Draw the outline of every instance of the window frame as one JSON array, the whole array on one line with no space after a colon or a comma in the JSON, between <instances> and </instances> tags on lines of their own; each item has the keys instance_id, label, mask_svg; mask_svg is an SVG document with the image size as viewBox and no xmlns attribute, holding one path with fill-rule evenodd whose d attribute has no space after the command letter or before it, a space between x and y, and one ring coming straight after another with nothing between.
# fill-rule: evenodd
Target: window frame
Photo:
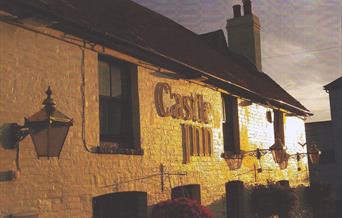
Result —
<instances>
[{"instance_id":1,"label":"window frame","mask_svg":"<svg viewBox=\"0 0 342 218\"><path fill-rule=\"evenodd\" d=\"M124 149L140 149L140 134L139 111L139 104L137 74L137 66L131 63L119 60L107 55L99 54L98 57L98 67L101 62L105 62L109 64L109 83L110 95L108 96L98 94L99 98L99 126L100 144L111 144ZM120 103L121 115L120 132L117 134L104 133L101 129L104 111L100 109L105 105L110 108L113 103ZM119 68L121 73L121 98L111 96L112 89L111 70L112 66ZM100 71L98 71L98 77L99 85L98 89L100 92ZM107 120L112 120L112 116L108 116ZM118 154L123 152L117 151ZM111 153L117 153L112 151L111 151Z\"/></svg>"},{"instance_id":2,"label":"window frame","mask_svg":"<svg viewBox=\"0 0 342 218\"><path fill-rule=\"evenodd\" d=\"M284 116L284 112L283 112L279 110L273 110L274 117L273 122L274 133L274 137L275 143L279 137L283 145L285 145L285 133Z\"/></svg>"},{"instance_id":3,"label":"window frame","mask_svg":"<svg viewBox=\"0 0 342 218\"><path fill-rule=\"evenodd\" d=\"M238 107L238 98L234 96L226 94L222 94L222 113L223 117L222 122L222 126L224 145L224 153L241 154L240 139L239 116Z\"/></svg>"}]
</instances>

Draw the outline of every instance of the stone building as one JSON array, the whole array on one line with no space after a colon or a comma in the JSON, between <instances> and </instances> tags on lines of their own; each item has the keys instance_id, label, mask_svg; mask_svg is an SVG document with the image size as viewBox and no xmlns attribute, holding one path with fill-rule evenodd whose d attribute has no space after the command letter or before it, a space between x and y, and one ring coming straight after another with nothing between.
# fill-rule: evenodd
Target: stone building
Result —
<instances>
[{"instance_id":1,"label":"stone building","mask_svg":"<svg viewBox=\"0 0 342 218\"><path fill-rule=\"evenodd\" d=\"M316 122L306 123L307 142L317 144L322 152L320 164L316 166L310 166L310 181L313 182L331 185L337 201L337 205L340 205L342 193L341 186L342 188L342 165L341 161L342 155L342 140L341 136L342 128L342 76L341 77L323 87L329 95L331 116L331 120L322 122ZM341 208L337 207L339 215L336 217L341 217Z\"/></svg>"},{"instance_id":2,"label":"stone building","mask_svg":"<svg viewBox=\"0 0 342 218\"><path fill-rule=\"evenodd\" d=\"M226 183L240 179L246 186L288 180L291 186L308 185L307 157L303 158L298 162L290 155L287 168L275 162L269 149L272 145L286 144L288 154L307 152L299 143L305 143L304 118L310 115L309 111L261 70L260 31L259 19L252 13L250 1L244 1L244 13L242 17L240 5L234 6L234 17L227 22L229 47L221 30L201 35L196 34L167 18L128 0L111 1L107 0L92 1L88 0L0 0L0 110L1 145L0 152L0 216L25 217L102 217L101 213L137 213L133 217L144 217L145 211L156 203L174 197L185 195L195 198L214 212L217 217L227 217L228 200L240 196L226 196ZM23 124L24 118L39 111L47 86L51 86L57 109L73 119L73 124L70 128L59 157L37 157L35 147L30 137L23 139L15 149L7 149L4 145L12 123ZM260 161L256 157L257 149L261 149L262 155ZM297 172L300 163L302 170Z\"/></svg>"}]
</instances>

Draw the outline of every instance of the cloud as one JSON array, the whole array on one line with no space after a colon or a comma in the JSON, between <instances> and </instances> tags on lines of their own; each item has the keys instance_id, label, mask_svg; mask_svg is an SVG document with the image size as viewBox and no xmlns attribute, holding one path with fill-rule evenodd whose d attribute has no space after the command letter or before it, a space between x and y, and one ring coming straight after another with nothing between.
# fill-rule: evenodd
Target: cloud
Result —
<instances>
[{"instance_id":1,"label":"cloud","mask_svg":"<svg viewBox=\"0 0 342 218\"><path fill-rule=\"evenodd\" d=\"M311 120L325 120L330 118L328 96L323 90L323 86L341 76L341 65L342 59L341 55L342 29L342 0L261 0L253 2L253 12L260 17L263 63L263 70L298 100L316 114ZM241 4L241 0L133 0L174 20L189 29L197 33L203 33L221 29L225 30L226 20L233 17L232 4Z\"/></svg>"}]
</instances>

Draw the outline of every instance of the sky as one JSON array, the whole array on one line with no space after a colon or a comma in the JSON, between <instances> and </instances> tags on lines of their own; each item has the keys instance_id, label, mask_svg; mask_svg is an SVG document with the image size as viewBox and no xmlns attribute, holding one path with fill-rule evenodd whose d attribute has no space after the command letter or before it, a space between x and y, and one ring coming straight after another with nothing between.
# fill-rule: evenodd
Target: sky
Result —
<instances>
[{"instance_id":1,"label":"sky","mask_svg":"<svg viewBox=\"0 0 342 218\"><path fill-rule=\"evenodd\" d=\"M264 72L270 76L287 91L315 114L306 121L308 122L330 120L329 98L327 93L323 90L323 86L342 76L342 15L342 0L252 0L253 13L260 18L261 28L262 63ZM173 20L198 34L209 32L219 29L225 30L226 20L233 17L232 5L237 4L242 4L242 0L132 0Z\"/></svg>"}]
</instances>

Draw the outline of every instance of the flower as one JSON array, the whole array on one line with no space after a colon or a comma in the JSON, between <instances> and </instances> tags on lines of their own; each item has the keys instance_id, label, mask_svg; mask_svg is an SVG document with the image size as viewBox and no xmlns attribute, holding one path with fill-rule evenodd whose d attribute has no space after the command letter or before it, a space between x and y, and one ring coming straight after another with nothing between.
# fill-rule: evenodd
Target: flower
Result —
<instances>
[{"instance_id":1,"label":"flower","mask_svg":"<svg viewBox=\"0 0 342 218\"><path fill-rule=\"evenodd\" d=\"M214 218L214 216L209 209L201 205L194 200L187 198L177 198L177 199L162 201L155 205L152 210L151 218Z\"/></svg>"}]
</instances>

